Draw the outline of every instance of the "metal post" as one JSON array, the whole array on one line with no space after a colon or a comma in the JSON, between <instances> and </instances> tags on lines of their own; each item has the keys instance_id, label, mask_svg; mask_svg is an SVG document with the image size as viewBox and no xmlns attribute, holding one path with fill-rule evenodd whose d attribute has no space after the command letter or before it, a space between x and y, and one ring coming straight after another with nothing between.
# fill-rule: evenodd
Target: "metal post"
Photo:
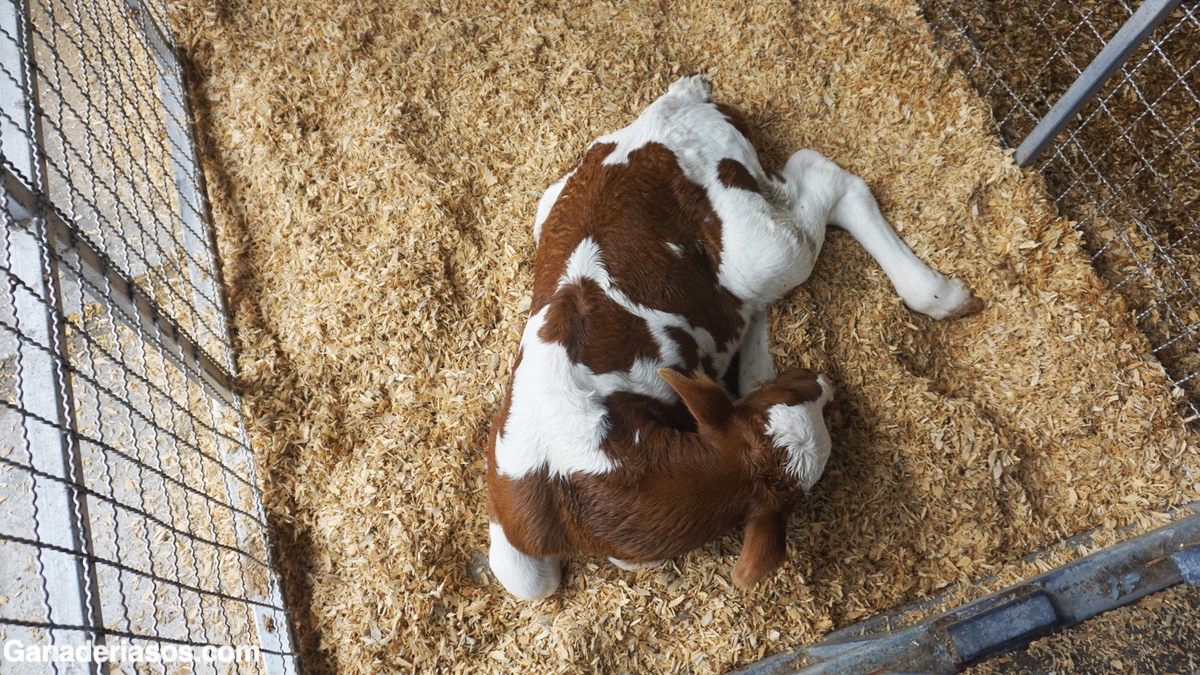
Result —
<instances>
[{"instance_id":1,"label":"metal post","mask_svg":"<svg viewBox=\"0 0 1200 675\"><path fill-rule=\"evenodd\" d=\"M1018 165L1024 167L1033 163L1058 134L1077 114L1081 109L1176 7L1180 4L1181 0L1146 0L1118 31L1104 48L1018 147L1015 158Z\"/></svg>"},{"instance_id":2,"label":"metal post","mask_svg":"<svg viewBox=\"0 0 1200 675\"><path fill-rule=\"evenodd\" d=\"M9 239L12 270L26 287L15 291L15 320L23 323L32 342L20 345L17 350L29 371L53 387L24 389L21 404L43 420L56 420L66 434L40 421L29 423L27 441L31 468L58 480L33 484L33 491L44 508L36 529L37 539L54 545L38 552L44 575L48 623L74 627L50 633L70 645L81 646L88 632L97 646L104 643L104 623L95 568L88 563L93 556L87 499L83 492L85 478L76 435L71 377L66 367L66 331L62 323L58 265L44 222L37 208L19 208L2 215ZM44 190L46 177L30 10L28 3L0 4L0 27L15 41L11 46L20 58L11 61L17 70L0 85L0 103L6 116L17 123L3 139L17 150L14 164L35 190ZM75 664L76 672L107 673L107 668L92 664ZM5 205L12 201L8 190L2 190ZM80 634L75 627L83 628L87 633ZM21 127L28 135L22 138Z\"/></svg>"}]
</instances>

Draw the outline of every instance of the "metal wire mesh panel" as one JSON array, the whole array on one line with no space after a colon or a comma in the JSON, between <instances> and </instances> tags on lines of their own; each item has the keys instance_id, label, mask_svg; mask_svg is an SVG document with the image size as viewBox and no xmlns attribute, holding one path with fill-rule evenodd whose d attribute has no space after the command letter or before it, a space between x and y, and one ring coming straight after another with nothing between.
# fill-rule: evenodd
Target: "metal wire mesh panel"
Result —
<instances>
[{"instance_id":1,"label":"metal wire mesh panel","mask_svg":"<svg viewBox=\"0 0 1200 675\"><path fill-rule=\"evenodd\" d=\"M0 297L0 641L5 672L295 672L296 660L276 575L271 568L268 532L238 398L230 389L233 361L180 73L160 7L102 0L62 3L39 0L0 0L0 275L4 282ZM64 649L90 645L84 662Z\"/></svg>"},{"instance_id":2,"label":"metal wire mesh panel","mask_svg":"<svg viewBox=\"0 0 1200 675\"><path fill-rule=\"evenodd\" d=\"M1101 275L1126 298L1193 418L1200 415L1200 222L1200 133L1200 2L1183 2L1119 70L1037 164L1060 210L1078 224ZM1003 141L1015 148L1138 7L1136 3L1089 0L998 0L924 0L925 15L937 38L990 103Z\"/></svg>"}]
</instances>

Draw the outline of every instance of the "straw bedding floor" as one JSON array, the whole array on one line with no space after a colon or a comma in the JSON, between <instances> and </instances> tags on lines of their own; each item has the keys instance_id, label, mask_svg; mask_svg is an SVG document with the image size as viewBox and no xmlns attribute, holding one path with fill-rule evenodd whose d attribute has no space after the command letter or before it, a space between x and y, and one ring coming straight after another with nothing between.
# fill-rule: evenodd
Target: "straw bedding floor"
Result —
<instances>
[{"instance_id":1,"label":"straw bedding floor","mask_svg":"<svg viewBox=\"0 0 1200 675\"><path fill-rule=\"evenodd\" d=\"M925 24L911 2L753 2L734 10L719 2L637 2L577 4L218 2L174 0L173 21L192 75L210 192L240 350L241 376L286 580L309 667L361 674L394 669L713 672L813 639L828 630L947 586L1010 570L1003 562L1090 527L1128 524L1198 496L1197 438L1182 426L1163 376L1118 298L1106 291L1080 253L1078 237L1047 206L1039 179L1016 170L993 140L985 107L962 78L934 54ZM746 109L768 166L800 147L813 147L863 175L906 240L933 265L968 279L990 308L974 318L939 324L905 310L865 252L841 232L832 235L812 280L779 306L772 319L776 361L830 372L840 396L828 413L836 444L827 475L791 523L789 564L750 593L739 593L727 582L739 534L657 569L628 574L598 560L570 560L560 594L531 605L510 599L487 575L483 449L488 421L501 398L523 321L533 256L531 228L537 195L599 134L626 124L679 73L709 72L718 98Z\"/></svg>"},{"instance_id":2,"label":"straw bedding floor","mask_svg":"<svg viewBox=\"0 0 1200 675\"><path fill-rule=\"evenodd\" d=\"M1200 371L1200 355L1191 328L1200 322L1200 310L1189 285L1200 276L1200 246L1196 240L1196 215L1200 208L1199 134L1195 132L1200 113L1197 92L1200 88L1200 23L1194 19L1195 6L1181 5L1129 59L1123 71L1112 78L1078 114L1086 127L1069 126L1052 159L1042 168L1050 190L1066 216L1078 223L1101 276L1140 312L1139 325L1156 347L1156 355L1192 400L1200 400L1200 378L1187 377ZM941 44L956 45L955 59L968 71L975 87L989 99L995 120L1004 120L1000 132L1012 144L1018 144L1036 125L1035 115L1044 114L1130 16L1128 3L998 0L986 2L952 2L921 0L934 22L942 21ZM988 64L963 47L961 27Z\"/></svg>"}]
</instances>

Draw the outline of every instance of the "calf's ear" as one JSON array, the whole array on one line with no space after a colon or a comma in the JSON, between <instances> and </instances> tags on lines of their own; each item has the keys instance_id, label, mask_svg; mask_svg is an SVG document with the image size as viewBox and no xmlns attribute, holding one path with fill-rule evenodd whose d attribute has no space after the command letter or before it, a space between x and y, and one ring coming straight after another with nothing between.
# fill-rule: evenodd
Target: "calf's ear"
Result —
<instances>
[{"instance_id":1,"label":"calf's ear","mask_svg":"<svg viewBox=\"0 0 1200 675\"><path fill-rule=\"evenodd\" d=\"M657 371L663 378L679 395L700 426L723 428L729 423L733 412L733 404L729 397L721 386L701 372L691 378L671 369L664 368Z\"/></svg>"}]
</instances>

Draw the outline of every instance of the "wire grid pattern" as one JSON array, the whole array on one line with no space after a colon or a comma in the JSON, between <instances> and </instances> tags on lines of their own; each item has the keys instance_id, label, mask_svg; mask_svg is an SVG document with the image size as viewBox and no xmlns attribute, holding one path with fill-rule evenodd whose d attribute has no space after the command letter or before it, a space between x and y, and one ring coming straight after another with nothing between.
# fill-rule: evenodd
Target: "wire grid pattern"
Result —
<instances>
[{"instance_id":1,"label":"wire grid pattern","mask_svg":"<svg viewBox=\"0 0 1200 675\"><path fill-rule=\"evenodd\" d=\"M1190 419L1200 416L1200 183L1200 3L1190 0L1179 6L1084 108L1037 163L1056 205L1082 232L1095 266L1107 283L1123 295L1165 367ZM1018 145L1138 7L1126 0L923 0L925 14L935 36L990 104L1001 137L1009 148Z\"/></svg>"},{"instance_id":2,"label":"wire grid pattern","mask_svg":"<svg viewBox=\"0 0 1200 675\"><path fill-rule=\"evenodd\" d=\"M0 303L0 643L157 647L255 646L262 657L239 662L71 664L3 663L5 672L296 672L298 665L277 577L272 569L268 530L239 398L210 377L227 380L233 364L202 182L196 165L182 75L161 5L119 0L0 0Z\"/></svg>"}]
</instances>

